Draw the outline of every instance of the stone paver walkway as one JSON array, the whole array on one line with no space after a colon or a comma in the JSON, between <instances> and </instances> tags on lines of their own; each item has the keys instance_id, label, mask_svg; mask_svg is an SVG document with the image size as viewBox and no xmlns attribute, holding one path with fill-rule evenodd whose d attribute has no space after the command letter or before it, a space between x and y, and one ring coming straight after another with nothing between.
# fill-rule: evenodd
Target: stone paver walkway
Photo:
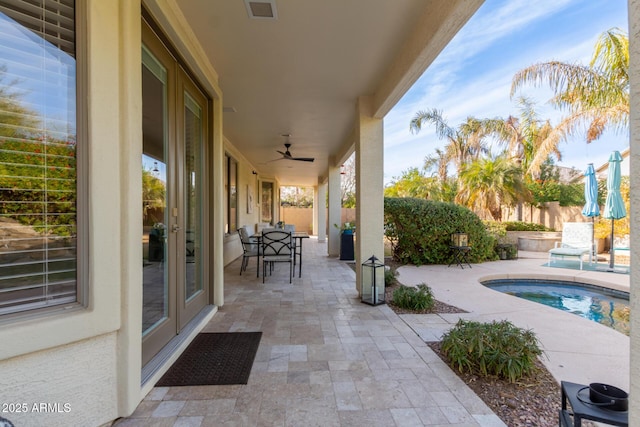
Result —
<instances>
[{"instance_id":1,"label":"stone paver walkway","mask_svg":"<svg viewBox=\"0 0 640 427\"><path fill-rule=\"evenodd\" d=\"M239 276L240 259L225 269L225 303L202 332L262 331L263 335L248 385L176 387L155 387L130 417L116 421L116 426L306 426L504 426L501 420L457 377L404 321L385 305L373 307L359 302L355 288L355 273L343 262L326 256L326 245L312 238L304 242L305 260L302 277L289 284L285 265L278 267L264 285L255 275L255 261L251 262L247 272Z\"/></svg>"}]
</instances>

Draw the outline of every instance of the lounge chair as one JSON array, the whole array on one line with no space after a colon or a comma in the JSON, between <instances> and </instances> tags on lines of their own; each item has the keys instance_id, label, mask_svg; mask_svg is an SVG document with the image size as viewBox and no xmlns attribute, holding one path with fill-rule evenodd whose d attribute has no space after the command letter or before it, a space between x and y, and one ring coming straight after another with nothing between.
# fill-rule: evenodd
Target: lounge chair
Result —
<instances>
[{"instance_id":1,"label":"lounge chair","mask_svg":"<svg viewBox=\"0 0 640 427\"><path fill-rule=\"evenodd\" d=\"M580 270L583 270L583 255L589 255L589 263L591 264L593 260L593 223L574 223L568 222L563 224L562 238L562 242L556 242L556 247L549 250L549 264L554 263L557 258L572 257L577 257L580 262Z\"/></svg>"},{"instance_id":2,"label":"lounge chair","mask_svg":"<svg viewBox=\"0 0 640 427\"><path fill-rule=\"evenodd\" d=\"M614 256L620 255L624 257L630 257L630 236L631 235L627 234L621 237L615 237L614 239L613 248Z\"/></svg>"}]
</instances>

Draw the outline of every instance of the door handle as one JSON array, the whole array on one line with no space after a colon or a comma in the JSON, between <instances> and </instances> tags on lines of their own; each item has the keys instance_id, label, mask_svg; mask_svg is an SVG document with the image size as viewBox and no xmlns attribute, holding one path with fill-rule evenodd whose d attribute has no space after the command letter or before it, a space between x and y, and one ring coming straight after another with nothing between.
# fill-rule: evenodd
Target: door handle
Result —
<instances>
[{"instance_id":1,"label":"door handle","mask_svg":"<svg viewBox=\"0 0 640 427\"><path fill-rule=\"evenodd\" d=\"M175 224L173 225L172 226L172 230L171 230L172 232L176 233L181 230L181 227L176 224Z\"/></svg>"}]
</instances>

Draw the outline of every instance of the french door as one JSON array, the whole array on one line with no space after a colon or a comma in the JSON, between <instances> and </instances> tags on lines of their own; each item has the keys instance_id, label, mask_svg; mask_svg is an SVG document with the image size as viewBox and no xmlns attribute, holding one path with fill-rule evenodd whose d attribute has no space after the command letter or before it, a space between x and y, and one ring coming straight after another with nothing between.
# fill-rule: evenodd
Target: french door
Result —
<instances>
[{"instance_id":1,"label":"french door","mask_svg":"<svg viewBox=\"0 0 640 427\"><path fill-rule=\"evenodd\" d=\"M208 127L208 104L206 98L148 26L143 22L142 70L143 96L143 261L142 361L144 365L168 343L208 302L206 258L205 199L205 158Z\"/></svg>"}]
</instances>

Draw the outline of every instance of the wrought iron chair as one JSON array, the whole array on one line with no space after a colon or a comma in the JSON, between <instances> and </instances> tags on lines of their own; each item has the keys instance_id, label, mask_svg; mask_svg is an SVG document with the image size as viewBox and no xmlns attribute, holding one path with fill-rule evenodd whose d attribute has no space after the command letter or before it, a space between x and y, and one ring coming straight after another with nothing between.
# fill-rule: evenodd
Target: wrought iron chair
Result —
<instances>
[{"instance_id":1,"label":"wrought iron chair","mask_svg":"<svg viewBox=\"0 0 640 427\"><path fill-rule=\"evenodd\" d=\"M241 266L240 275L245 271L251 257L257 257L256 268L256 277L259 277L259 272L260 268L259 261L259 257L261 253L259 245L251 240L245 228L241 226L238 231L243 250L243 258Z\"/></svg>"},{"instance_id":2,"label":"wrought iron chair","mask_svg":"<svg viewBox=\"0 0 640 427\"><path fill-rule=\"evenodd\" d=\"M292 282L294 259L294 250L291 233L283 230L271 230L269 231L263 231L262 237L263 277L263 284L265 280L267 263L270 267L270 273L272 270L273 264L279 262L289 262L289 283Z\"/></svg>"}]
</instances>

